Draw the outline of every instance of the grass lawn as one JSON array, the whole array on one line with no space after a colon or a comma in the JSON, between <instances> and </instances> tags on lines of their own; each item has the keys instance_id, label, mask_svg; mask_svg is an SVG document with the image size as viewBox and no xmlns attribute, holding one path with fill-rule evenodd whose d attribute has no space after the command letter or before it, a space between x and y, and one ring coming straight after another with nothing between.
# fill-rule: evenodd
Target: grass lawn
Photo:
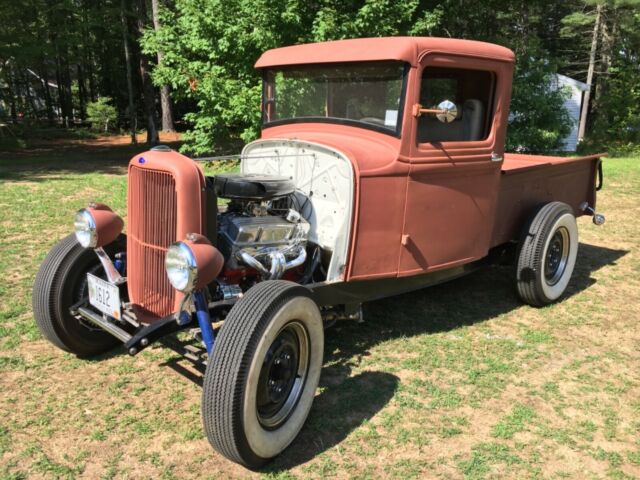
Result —
<instances>
[{"instance_id":1,"label":"grass lawn","mask_svg":"<svg viewBox=\"0 0 640 480\"><path fill-rule=\"evenodd\" d=\"M254 474L216 455L203 436L199 411L201 390L197 381L181 372L186 363L170 351L156 346L131 359L119 350L94 360L81 360L55 349L40 337L31 314L31 286L38 266L54 242L71 231L74 211L96 198L125 213L126 163L136 147L98 145L71 146L0 155L0 478L253 478L563 478L640 478L640 157L605 160L605 184L597 207L608 217L604 227L595 227L587 217L579 220L581 242L577 265L566 299L554 306L537 310L521 305L515 295L512 272L508 267L494 267L453 282L419 292L364 305L365 324L344 323L327 331L325 365L318 394L307 424L294 444L262 473Z\"/></svg>"}]
</instances>

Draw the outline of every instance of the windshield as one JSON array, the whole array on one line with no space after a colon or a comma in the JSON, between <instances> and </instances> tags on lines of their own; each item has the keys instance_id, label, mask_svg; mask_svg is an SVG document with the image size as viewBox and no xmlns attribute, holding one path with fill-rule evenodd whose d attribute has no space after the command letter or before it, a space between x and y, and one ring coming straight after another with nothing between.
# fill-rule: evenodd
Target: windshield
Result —
<instances>
[{"instance_id":1,"label":"windshield","mask_svg":"<svg viewBox=\"0 0 640 480\"><path fill-rule=\"evenodd\" d=\"M399 136L401 123L405 76L405 64L401 62L354 63L325 65L306 65L266 70L263 100L263 121L265 125L298 122L325 122L350 124L381 131Z\"/></svg>"}]
</instances>

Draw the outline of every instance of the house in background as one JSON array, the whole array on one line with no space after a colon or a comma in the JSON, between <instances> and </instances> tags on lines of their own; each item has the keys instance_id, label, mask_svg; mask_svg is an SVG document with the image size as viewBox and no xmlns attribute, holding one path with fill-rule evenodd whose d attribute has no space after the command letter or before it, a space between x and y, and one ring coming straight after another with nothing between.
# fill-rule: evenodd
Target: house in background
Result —
<instances>
[{"instance_id":1,"label":"house in background","mask_svg":"<svg viewBox=\"0 0 640 480\"><path fill-rule=\"evenodd\" d=\"M564 138L562 151L571 152L576 151L578 140L578 134L581 110L583 102L583 93L589 89L589 85L561 74L556 74L553 83L552 87L558 89L562 88L567 89L570 96L565 100L564 105L572 120L572 128L570 133Z\"/></svg>"},{"instance_id":2,"label":"house in background","mask_svg":"<svg viewBox=\"0 0 640 480\"><path fill-rule=\"evenodd\" d=\"M61 111L58 106L58 85L51 81L46 80L30 68L22 70L10 70L10 65L6 63L0 66L0 74L5 67L10 71L4 74L12 78L12 86L4 78L0 78L0 119L7 119L11 117L13 108L15 117L13 121L18 121L27 112L36 119L45 119L47 115L47 104L44 93L46 89L50 98L52 108L51 112L55 120L61 120ZM12 106L7 99L16 99Z\"/></svg>"}]
</instances>

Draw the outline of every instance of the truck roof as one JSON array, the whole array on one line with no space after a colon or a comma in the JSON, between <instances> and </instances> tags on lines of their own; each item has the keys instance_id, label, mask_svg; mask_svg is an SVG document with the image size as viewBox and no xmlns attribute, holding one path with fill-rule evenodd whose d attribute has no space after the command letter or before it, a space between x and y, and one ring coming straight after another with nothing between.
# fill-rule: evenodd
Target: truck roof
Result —
<instances>
[{"instance_id":1,"label":"truck roof","mask_svg":"<svg viewBox=\"0 0 640 480\"><path fill-rule=\"evenodd\" d=\"M432 37L384 37L341 40L297 45L273 49L264 52L255 64L255 68L263 68L292 65L365 61L395 60L407 62L413 66L417 66L420 59L425 53L436 52L495 59L510 62L514 62L515 56L511 49L490 43L468 40Z\"/></svg>"}]
</instances>

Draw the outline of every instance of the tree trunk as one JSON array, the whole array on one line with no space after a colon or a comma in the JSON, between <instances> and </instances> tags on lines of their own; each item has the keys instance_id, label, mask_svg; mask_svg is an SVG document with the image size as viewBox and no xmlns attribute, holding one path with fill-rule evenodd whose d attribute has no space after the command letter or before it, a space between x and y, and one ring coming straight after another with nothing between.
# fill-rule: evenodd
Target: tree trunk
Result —
<instances>
[{"instance_id":1,"label":"tree trunk","mask_svg":"<svg viewBox=\"0 0 640 480\"><path fill-rule=\"evenodd\" d=\"M140 56L140 71L143 87L143 95L145 107L145 112L147 119L147 143L154 145L159 142L159 137L156 124L155 105L155 92L148 71L148 60L145 55L141 53Z\"/></svg>"},{"instance_id":2,"label":"tree trunk","mask_svg":"<svg viewBox=\"0 0 640 480\"><path fill-rule=\"evenodd\" d=\"M131 53L130 49L128 24L126 16L126 0L121 0L121 14L122 30L125 56L128 97L131 143L136 144L137 143L136 134L136 111L134 101L131 61Z\"/></svg>"},{"instance_id":3,"label":"tree trunk","mask_svg":"<svg viewBox=\"0 0 640 480\"><path fill-rule=\"evenodd\" d=\"M24 89L26 98L33 117L36 122L38 119L38 113L36 104L32 95L31 88L31 82L29 76L30 75L28 71L23 71L22 77L22 81L24 85Z\"/></svg>"},{"instance_id":4,"label":"tree trunk","mask_svg":"<svg viewBox=\"0 0 640 480\"><path fill-rule=\"evenodd\" d=\"M97 94L93 64L94 60L93 53L96 49L96 41L92 38L89 19L91 14L89 4L89 0L84 0L81 2L82 6L82 20L83 34L85 37L87 42L82 49L82 53L79 58L79 65L86 76L86 80L88 84L88 100L94 103L97 99ZM85 98L87 94L85 84Z\"/></svg>"},{"instance_id":5,"label":"tree trunk","mask_svg":"<svg viewBox=\"0 0 640 480\"><path fill-rule=\"evenodd\" d=\"M62 126L68 126L68 117L66 96L66 92L64 88L63 83L61 69L61 63L59 55L57 53L57 46L56 49L56 81L58 88L58 104L60 112L60 116L62 121Z\"/></svg>"},{"instance_id":6,"label":"tree trunk","mask_svg":"<svg viewBox=\"0 0 640 480\"><path fill-rule=\"evenodd\" d=\"M159 142L157 127L155 107L155 91L149 73L149 62L147 57L142 51L138 51L139 55L139 65L143 91L144 104L147 121L147 143L154 145ZM138 31L138 35L142 36L145 24L146 14L146 0L139 0L139 10L137 22Z\"/></svg>"},{"instance_id":7,"label":"tree trunk","mask_svg":"<svg viewBox=\"0 0 640 480\"><path fill-rule=\"evenodd\" d=\"M67 113L66 116L66 126L68 127L72 125L74 121L73 104L73 100L71 82L71 77L69 59L69 53L66 48L64 54L62 58L63 62L63 67L61 72L62 76L63 85L62 86L65 91L65 108Z\"/></svg>"},{"instance_id":8,"label":"tree trunk","mask_svg":"<svg viewBox=\"0 0 640 480\"><path fill-rule=\"evenodd\" d=\"M42 81L43 94L45 101L48 122L49 126L54 126L54 115L51 94L48 79L48 74L44 65L44 59L42 62L42 66L39 71L40 76Z\"/></svg>"},{"instance_id":9,"label":"tree trunk","mask_svg":"<svg viewBox=\"0 0 640 480\"><path fill-rule=\"evenodd\" d=\"M94 69L94 60L93 53L89 53L85 58L86 66L86 70L89 83L89 96L91 101L93 102L97 100L97 90Z\"/></svg>"},{"instance_id":10,"label":"tree trunk","mask_svg":"<svg viewBox=\"0 0 640 480\"><path fill-rule=\"evenodd\" d=\"M13 80L13 70L10 66L8 69L7 82L9 92L11 116L13 124L17 123L17 109L16 100L18 93Z\"/></svg>"},{"instance_id":11,"label":"tree trunk","mask_svg":"<svg viewBox=\"0 0 640 480\"><path fill-rule=\"evenodd\" d=\"M607 92L607 85L609 78L609 73L614 55L614 51L617 32L617 21L618 13L614 4L603 13L600 27L601 31L600 40L600 67L596 73L596 87L592 110L599 115L598 108L601 99L606 98Z\"/></svg>"},{"instance_id":12,"label":"tree trunk","mask_svg":"<svg viewBox=\"0 0 640 480\"><path fill-rule=\"evenodd\" d=\"M87 100L85 80L84 76L84 72L82 68L81 63L77 63L77 79L78 85L79 107L79 112L80 118L83 122L86 118L86 108Z\"/></svg>"},{"instance_id":13,"label":"tree trunk","mask_svg":"<svg viewBox=\"0 0 640 480\"><path fill-rule=\"evenodd\" d=\"M43 49L38 57L38 62L35 68L39 77L39 81L42 92L41 91L41 96L44 100L47 119L47 123L51 127L55 126L55 120L53 108L52 99L49 83L47 54L47 50ZM38 43L42 45L45 45L49 35L44 26L46 24L46 20L44 24L39 24L39 27L36 26Z\"/></svg>"},{"instance_id":14,"label":"tree trunk","mask_svg":"<svg viewBox=\"0 0 640 480\"><path fill-rule=\"evenodd\" d=\"M583 99L581 114L578 133L578 142L582 141L584 137L586 129L586 122L589 109L591 88L592 88L594 70L595 66L595 61L598 45L598 41L603 4L598 4L596 8L596 15L592 37L592 38L587 77L588 90L585 91Z\"/></svg>"},{"instance_id":15,"label":"tree trunk","mask_svg":"<svg viewBox=\"0 0 640 480\"><path fill-rule=\"evenodd\" d=\"M173 121L170 91L169 86L165 84L161 87L160 92L162 119L162 131L172 132L175 131ZM151 0L153 22L156 33L160 30L161 26L159 17L158 4L159 0ZM160 51L157 52L157 61L158 66L162 65L162 59L163 53Z\"/></svg>"},{"instance_id":16,"label":"tree trunk","mask_svg":"<svg viewBox=\"0 0 640 480\"><path fill-rule=\"evenodd\" d=\"M10 96L11 100L11 119L14 123L18 123L18 105L20 98L19 99L20 92L19 92L13 77L13 68L9 68L9 75L7 75L7 83L9 87ZM18 102L15 101L18 100Z\"/></svg>"}]
</instances>

